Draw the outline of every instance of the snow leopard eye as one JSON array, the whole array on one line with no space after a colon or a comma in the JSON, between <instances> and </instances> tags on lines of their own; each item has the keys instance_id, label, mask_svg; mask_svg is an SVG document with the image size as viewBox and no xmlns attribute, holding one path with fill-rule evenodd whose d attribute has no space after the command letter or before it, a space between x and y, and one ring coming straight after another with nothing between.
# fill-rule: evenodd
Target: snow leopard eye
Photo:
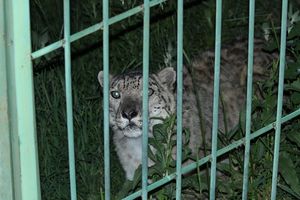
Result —
<instances>
[{"instance_id":1,"label":"snow leopard eye","mask_svg":"<svg viewBox=\"0 0 300 200\"><path fill-rule=\"evenodd\" d=\"M119 91L112 91L111 94L112 97L116 99L118 99L122 96L121 95Z\"/></svg>"},{"instance_id":2,"label":"snow leopard eye","mask_svg":"<svg viewBox=\"0 0 300 200\"><path fill-rule=\"evenodd\" d=\"M148 90L148 95L151 96L154 92L154 90L150 88Z\"/></svg>"}]
</instances>

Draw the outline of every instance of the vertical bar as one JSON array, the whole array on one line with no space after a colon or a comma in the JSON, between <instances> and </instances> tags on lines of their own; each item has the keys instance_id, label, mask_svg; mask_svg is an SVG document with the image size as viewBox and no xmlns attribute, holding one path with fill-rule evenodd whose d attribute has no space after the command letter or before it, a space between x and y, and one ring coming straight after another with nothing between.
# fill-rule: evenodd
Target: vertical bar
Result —
<instances>
[{"instance_id":1,"label":"vertical bar","mask_svg":"<svg viewBox=\"0 0 300 200\"><path fill-rule=\"evenodd\" d=\"M220 72L220 68L221 46L221 36L222 14L222 0L216 0L216 18L215 47L215 55L214 76L214 89L213 110L213 118L212 139L212 151L211 168L210 189L210 200L214 200L215 198L216 173L216 167L217 153L216 155L217 149L217 141L218 125L219 93Z\"/></svg>"},{"instance_id":2,"label":"vertical bar","mask_svg":"<svg viewBox=\"0 0 300 200\"><path fill-rule=\"evenodd\" d=\"M183 0L178 0L177 22L177 147L177 151L176 156L177 154L176 167L176 199L179 200L181 199L181 188L182 176L181 172L182 166L182 103L183 83L182 79L183 51Z\"/></svg>"},{"instance_id":3,"label":"vertical bar","mask_svg":"<svg viewBox=\"0 0 300 200\"><path fill-rule=\"evenodd\" d=\"M143 106L142 111L143 123L143 127L142 129L143 133L142 138L143 142L142 143L142 198L143 200L147 200L148 193L147 189L148 171L148 88L149 66L149 52L150 30L150 7L149 0L144 0L144 15L143 36Z\"/></svg>"},{"instance_id":4,"label":"vertical bar","mask_svg":"<svg viewBox=\"0 0 300 200\"><path fill-rule=\"evenodd\" d=\"M250 0L249 5L249 23L248 54L248 62L247 83L247 90L246 111L246 128L245 143L244 164L243 185L243 189L242 198L243 200L247 200L248 186L249 163L250 151L250 141L251 125L251 121L252 99L252 91L253 69L253 57L254 35L254 31L255 9L255 0Z\"/></svg>"},{"instance_id":5,"label":"vertical bar","mask_svg":"<svg viewBox=\"0 0 300 200\"><path fill-rule=\"evenodd\" d=\"M0 149L0 199L11 200L14 198L13 191L13 185L12 162L12 156L10 140L10 135L8 109L8 103L9 105L8 99L7 76L7 72L6 68L7 64L6 59L6 49L7 47L5 25L5 14L4 1L0 0L0 37L3 36L0 40L0 100Z\"/></svg>"},{"instance_id":6,"label":"vertical bar","mask_svg":"<svg viewBox=\"0 0 300 200\"><path fill-rule=\"evenodd\" d=\"M40 186L38 160L36 133L34 92L31 56L30 16L29 0L17 1L19 0L9 0L4 1L5 33L4 38L1 34L1 39L5 40L6 48L6 66L8 82L7 81L8 103L8 116L10 133L13 169L14 199L18 199L27 200L25 199L38 200L41 198L40 193Z\"/></svg>"},{"instance_id":7,"label":"vertical bar","mask_svg":"<svg viewBox=\"0 0 300 200\"><path fill-rule=\"evenodd\" d=\"M271 198L271 200L275 200L276 198L277 182L278 166L279 156L280 140L281 128L282 106L283 95L284 79L285 59L286 43L287 21L287 16L288 0L282 0L282 12L281 27L280 58L279 74L278 89L277 110L275 133L274 158L273 163L272 185Z\"/></svg>"},{"instance_id":8,"label":"vertical bar","mask_svg":"<svg viewBox=\"0 0 300 200\"><path fill-rule=\"evenodd\" d=\"M69 170L70 182L71 198L72 200L76 200L77 199L76 194L76 182L75 163L74 140L73 122L72 99L72 90L71 67L71 56L70 33L70 4L69 0L64 0L64 38L65 42L64 46L65 68L65 76L66 94L66 98L67 120L68 141L69 161Z\"/></svg>"},{"instance_id":9,"label":"vertical bar","mask_svg":"<svg viewBox=\"0 0 300 200\"><path fill-rule=\"evenodd\" d=\"M104 128L104 165L105 177L104 175L105 181L104 179L105 185L105 199L108 200L110 199L110 145L109 140L110 142L109 133L109 80L109 20L109 0L103 0L103 71L104 75L103 94L104 94L103 98L104 122L103 120Z\"/></svg>"}]
</instances>

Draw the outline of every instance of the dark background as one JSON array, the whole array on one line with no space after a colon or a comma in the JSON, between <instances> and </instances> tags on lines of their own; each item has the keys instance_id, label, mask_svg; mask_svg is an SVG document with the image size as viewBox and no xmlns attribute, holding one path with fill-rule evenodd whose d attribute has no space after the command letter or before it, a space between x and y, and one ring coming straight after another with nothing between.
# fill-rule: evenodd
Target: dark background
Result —
<instances>
[{"instance_id":1,"label":"dark background","mask_svg":"<svg viewBox=\"0 0 300 200\"><path fill-rule=\"evenodd\" d=\"M97 74L102 68L102 32L98 31L88 36L72 43L72 67L74 128L76 156L76 173L78 196L79 200L89 200L100 199L103 191L103 145L102 122L102 98L101 89L97 81ZM40 172L43 199L69 199L69 181L65 102L64 81L64 60L63 49L59 49L34 61L34 77ZM118 73L128 69L138 68L142 66L143 15L140 13L110 26L110 73ZM184 12L184 42L185 60L193 60L203 51L214 47L215 2L211 0L186 0ZM162 5L151 8L150 59L150 71L155 71L161 68L165 67L164 58L170 46L176 61L176 1L168 1ZM33 52L63 38L63 0L31 0L31 16L32 46ZM229 44L238 38L248 38L248 1L225 0L223 6L222 42ZM75 33L102 21L102 1L90 0L85 1L71 0L71 32ZM264 38L264 31L268 26L271 34L279 32L280 23L281 1L275 0L270 1L256 0L255 37ZM122 186L125 180L123 171L112 146L111 153L111 170L112 194L116 194ZM115 0L110 2L110 16L114 16L143 3L139 0ZM261 196L253 193L253 198L263 197L271 192L266 189L270 181L262 180L258 184L263 188ZM240 190L227 195L228 199L235 199L240 197ZM294 9L300 6L293 3ZM285 195L284 191L278 191Z\"/></svg>"}]
</instances>

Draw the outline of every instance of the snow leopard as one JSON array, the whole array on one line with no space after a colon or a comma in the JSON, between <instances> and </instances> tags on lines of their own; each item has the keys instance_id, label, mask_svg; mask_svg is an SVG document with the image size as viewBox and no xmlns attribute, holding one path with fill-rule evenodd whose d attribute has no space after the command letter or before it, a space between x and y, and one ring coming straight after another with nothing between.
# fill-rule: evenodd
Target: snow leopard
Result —
<instances>
[{"instance_id":1,"label":"snow leopard","mask_svg":"<svg viewBox=\"0 0 300 200\"><path fill-rule=\"evenodd\" d=\"M142 71L130 71L118 75L110 76L110 102L109 106L110 116L110 126L113 132L113 140L117 154L125 172L127 180L133 180L134 174L141 163L142 155ZM214 50L209 50L201 53L188 65L183 65L183 127L188 128L190 132L189 146L193 153L198 153L204 142L209 144L211 139L213 104L214 66ZM238 41L236 43L222 47L221 53L220 94L222 101L219 105L219 129L224 132L225 126L225 119L229 130L238 124L240 112L245 105L247 64L247 41ZM153 126L162 122L156 118L165 118L172 114L176 113L176 70L172 67L166 67L158 72L149 74L149 120L148 124L149 130L149 137L153 136ZM263 51L263 42L256 39L254 53L254 80L256 81L264 77L266 68L270 63L274 56ZM98 80L103 88L103 71L99 71ZM148 165L151 166L155 163L148 158ZM204 132L206 141L202 141L202 131ZM228 116L224 119L224 112ZM205 127L200 127L202 122Z\"/></svg>"}]
</instances>

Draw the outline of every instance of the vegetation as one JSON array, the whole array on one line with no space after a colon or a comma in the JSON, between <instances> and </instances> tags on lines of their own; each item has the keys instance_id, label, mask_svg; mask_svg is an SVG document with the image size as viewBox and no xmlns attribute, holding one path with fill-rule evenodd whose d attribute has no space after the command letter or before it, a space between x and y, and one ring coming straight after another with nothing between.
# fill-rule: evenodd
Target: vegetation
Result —
<instances>
[{"instance_id":1,"label":"vegetation","mask_svg":"<svg viewBox=\"0 0 300 200\"><path fill-rule=\"evenodd\" d=\"M102 98L100 88L96 78L98 71L102 69L102 33L98 32L72 43L72 61L73 103L76 158L76 172L78 195L78 199L87 200L100 199L103 194L103 148L102 125ZM69 186L68 159L65 106L63 54L62 50L58 50L34 61L34 72L38 143L42 194L42 199L70 199ZM184 48L187 60L193 60L201 51L214 46L214 27L215 5L213 0L202 1L196 0L189 0L185 2L184 35ZM111 26L110 58L111 72L116 73L126 69L140 67L142 62L142 13ZM299 154L300 150L299 119L297 118L285 124L282 129L278 191L278 199L299 199L300 193L299 185L300 177ZM169 46L176 46L176 1L169 1L151 9L151 36L150 70L154 71L165 66L164 58ZM58 0L45 1L33 0L31 6L32 45L34 51L62 38L63 20L62 1ZM270 194L274 133L271 132L255 140L251 145L249 199L268 199ZM289 59L286 70L284 115L289 113L299 108L300 98L300 82L299 78L300 52L300 33L299 12L291 8L289 12L290 22L288 37L288 51ZM270 79L258 84L263 99L253 97L253 113L252 132L274 121L276 109L278 61L270 67ZM265 37L268 33L269 40L267 50L272 51L278 51L279 47L278 40L280 20L280 2L276 0L271 2L260 0L256 0L256 37ZM246 38L248 29L248 1L224 0L223 11L223 28L222 39L224 43L234 40L237 36ZM226 173L229 178L225 184L218 180L218 195L224 199L239 199L241 194L243 167L243 151L232 151L230 155L230 164L218 164L218 169ZM102 8L101 1L92 0L86 1L73 0L71 13L72 31L74 33L101 21L102 15ZM207 195L207 181L206 176L198 173L184 181L184 191L190 195L200 194ZM125 178L123 171L112 146L111 151L111 160L112 194L116 194L123 186ZM132 0L124 1L110 1L110 15L114 16L141 4L142 0ZM168 138L159 138L159 131L165 131L174 134L174 116L157 127L154 140L149 140L153 145L157 145L157 141L165 144L169 142ZM165 173L174 171L174 160L168 156L166 162L159 162L164 165L151 169L152 180L160 179ZM244 136L244 119L241 117L241 124L235 130L222 134L225 138L220 138L219 144L225 145ZM171 199L174 194L174 182L155 192L159 199ZM161 154L152 155L153 159L163 159ZM139 185L138 180L134 185ZM297 7L297 1L293 5ZM131 184L130 190L134 189Z\"/></svg>"}]
</instances>

